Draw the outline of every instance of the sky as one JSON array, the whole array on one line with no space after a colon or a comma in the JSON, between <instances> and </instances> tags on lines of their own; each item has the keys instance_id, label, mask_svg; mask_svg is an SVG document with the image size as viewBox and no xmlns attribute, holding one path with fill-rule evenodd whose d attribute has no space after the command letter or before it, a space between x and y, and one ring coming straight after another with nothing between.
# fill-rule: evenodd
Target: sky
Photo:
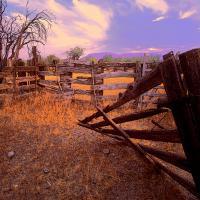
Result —
<instances>
[{"instance_id":1,"label":"sky","mask_svg":"<svg viewBox=\"0 0 200 200\"><path fill-rule=\"evenodd\" d=\"M194 48L200 47L200 0L29 0L29 9L40 11L47 10L54 14L56 21L49 32L48 40L45 46L39 47L42 55L46 56L50 54L54 54L60 56L64 56L67 50L76 46L84 48L86 53L103 52L126 53L130 52L143 53L157 53L161 54L173 50L176 52L188 50ZM8 0L8 5L10 14L23 13L26 4L26 0Z\"/></svg>"}]
</instances>

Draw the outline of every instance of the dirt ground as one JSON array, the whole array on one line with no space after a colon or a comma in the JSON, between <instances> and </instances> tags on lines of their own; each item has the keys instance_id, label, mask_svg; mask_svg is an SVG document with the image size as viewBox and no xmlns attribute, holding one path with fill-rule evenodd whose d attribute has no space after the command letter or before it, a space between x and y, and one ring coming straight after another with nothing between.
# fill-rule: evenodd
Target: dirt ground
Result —
<instances>
[{"instance_id":1,"label":"dirt ground","mask_svg":"<svg viewBox=\"0 0 200 200\"><path fill-rule=\"evenodd\" d=\"M118 199L122 200L143 199L177 199L193 199L190 195L180 190L183 188L179 188L172 181L154 170L148 163L144 163L143 159L133 150L118 143L111 139L103 137L82 128L77 127L73 129L71 134L64 131L60 134L54 134L53 131L48 131L49 127L43 127L40 134L35 135L33 130L32 134L23 129L15 138L15 131L11 129L6 133L1 130L0 137L1 137L0 150L1 161L0 168L0 199L4 200L19 199L45 199L49 200L62 199L86 199L90 200L97 199ZM8 159L7 152L14 151L15 153L14 157ZM38 129L35 126L34 130Z\"/></svg>"},{"instance_id":2,"label":"dirt ground","mask_svg":"<svg viewBox=\"0 0 200 200\"><path fill-rule=\"evenodd\" d=\"M102 136L92 131L82 128L72 122L72 117L65 116L65 123L68 119L68 124L74 124L70 128L56 124L56 120L51 118L55 123L47 124L50 122L41 124L31 121L10 123L15 119L11 117L8 107L4 114L0 115L1 126L0 131L0 155L1 159L0 166L0 200L7 200L65 200L110 200L173 200L182 200L187 199L191 200L195 198L176 183L166 176L157 171L148 163L143 160L139 154L132 149L118 142L113 139ZM15 153L9 158L8 153L13 151ZM17 116L20 119L21 110ZM60 114L56 115L57 120Z\"/></svg>"}]
</instances>

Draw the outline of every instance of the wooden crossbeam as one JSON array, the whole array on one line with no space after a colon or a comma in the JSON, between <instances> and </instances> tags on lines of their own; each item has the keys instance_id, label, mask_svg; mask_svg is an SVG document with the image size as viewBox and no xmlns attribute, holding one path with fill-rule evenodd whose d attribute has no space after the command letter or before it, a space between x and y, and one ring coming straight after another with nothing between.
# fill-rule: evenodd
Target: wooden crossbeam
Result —
<instances>
[{"instance_id":1,"label":"wooden crossbeam","mask_svg":"<svg viewBox=\"0 0 200 200\"><path fill-rule=\"evenodd\" d=\"M95 78L100 79L110 78L123 77L134 77L136 74L132 72L116 71L118 72L105 72L100 74L96 74L95 77Z\"/></svg>"},{"instance_id":2,"label":"wooden crossbeam","mask_svg":"<svg viewBox=\"0 0 200 200\"><path fill-rule=\"evenodd\" d=\"M124 140L121 136L122 135L118 134L106 133L104 130L100 129L96 129L92 127L88 124L84 124L80 122L77 124L79 125L86 128L102 134L102 135L109 136L110 137L121 141Z\"/></svg>"},{"instance_id":3,"label":"wooden crossbeam","mask_svg":"<svg viewBox=\"0 0 200 200\"><path fill-rule=\"evenodd\" d=\"M142 149L144 150L148 153L160 159L178 167L186 171L191 172L189 163L188 162L185 156L182 156L182 155L170 152L168 152L156 149L142 144L140 144L140 147L144 148Z\"/></svg>"},{"instance_id":4,"label":"wooden crossbeam","mask_svg":"<svg viewBox=\"0 0 200 200\"><path fill-rule=\"evenodd\" d=\"M148 109L150 110L146 110L141 112L132 113L127 115L120 116L113 119L113 121L117 124L128 122L136 120L145 118L149 117L162 113L168 112L170 110L166 109ZM90 125L94 128L99 128L104 126L108 126L109 124L109 123L105 121L103 121L93 124Z\"/></svg>"},{"instance_id":5,"label":"wooden crossbeam","mask_svg":"<svg viewBox=\"0 0 200 200\"><path fill-rule=\"evenodd\" d=\"M138 139L146 140L157 141L164 142L177 143L181 143L179 135L177 131L178 130L133 130L125 129L126 134L131 138ZM101 132L108 134L116 135L120 136L121 135L118 131L111 129L92 129L95 130L101 130Z\"/></svg>"}]
</instances>

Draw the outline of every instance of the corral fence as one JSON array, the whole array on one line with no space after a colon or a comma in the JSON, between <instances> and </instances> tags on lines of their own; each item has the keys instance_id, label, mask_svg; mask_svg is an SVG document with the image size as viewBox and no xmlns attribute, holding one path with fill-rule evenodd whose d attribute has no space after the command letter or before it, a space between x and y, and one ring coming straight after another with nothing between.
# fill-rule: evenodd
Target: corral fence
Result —
<instances>
[{"instance_id":1,"label":"corral fence","mask_svg":"<svg viewBox=\"0 0 200 200\"><path fill-rule=\"evenodd\" d=\"M196 196L200 198L200 49L195 49L190 51L180 54L178 59L174 56L173 52L163 56L163 61L149 73L136 82L129 85L127 90L120 96L119 100L103 109L97 106L97 112L80 121L79 125L97 132L124 142L126 144L137 150L145 160L151 163L158 169L167 174ZM163 83L167 96L167 97L157 99L157 108L151 109L144 109L135 113L125 115L121 115L112 119L106 114L133 100L137 99L138 97ZM172 112L177 128L172 130L164 129L158 124L158 130L140 130L124 129L117 124L120 124L146 118L162 113L166 113L168 112ZM157 142L175 143L182 145L185 155L154 148L137 142L133 139L139 139ZM179 172L183 170L193 176L193 183L185 177L181 176ZM104 117L102 121L93 121L100 117ZM170 164L177 168L174 170L170 168Z\"/></svg>"},{"instance_id":2,"label":"corral fence","mask_svg":"<svg viewBox=\"0 0 200 200\"><path fill-rule=\"evenodd\" d=\"M77 95L84 95L90 97L89 99L94 103L103 100L117 100L120 96L128 87L130 83L139 81L145 73L147 74L159 64L157 63L140 62L130 63L100 63L96 64L74 63L67 63L64 65L51 66L50 69L44 66L37 66L35 67L29 66L22 67L4 68L0 74L2 81L0 85L0 91L1 95L7 95L12 93L16 95L21 95L41 89L62 95L66 97L71 97L76 98ZM157 98L165 95L163 86L161 85L139 97L136 102L141 107L142 107L153 101ZM107 80L112 80L111 83Z\"/></svg>"}]
</instances>

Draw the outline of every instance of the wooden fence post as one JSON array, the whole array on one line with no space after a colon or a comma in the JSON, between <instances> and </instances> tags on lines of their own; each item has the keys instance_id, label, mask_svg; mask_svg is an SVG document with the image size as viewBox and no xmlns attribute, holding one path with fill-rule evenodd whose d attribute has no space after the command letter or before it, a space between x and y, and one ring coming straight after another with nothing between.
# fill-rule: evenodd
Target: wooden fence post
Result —
<instances>
[{"instance_id":1,"label":"wooden fence post","mask_svg":"<svg viewBox=\"0 0 200 200\"><path fill-rule=\"evenodd\" d=\"M16 68L14 65L12 74L13 76L13 93L15 97L16 95Z\"/></svg>"},{"instance_id":2,"label":"wooden fence post","mask_svg":"<svg viewBox=\"0 0 200 200\"><path fill-rule=\"evenodd\" d=\"M180 69L177 65L177 61L172 53L169 55L164 57L164 63L160 68L163 80L164 85L168 98L171 103L171 107L172 111L181 139L186 156L190 164L192 175L197 188L197 192L200 193L200 153L199 155L200 149L200 144L198 134L199 134L195 124L194 114L192 110L191 105L186 99L187 95L187 89L185 88L181 78Z\"/></svg>"},{"instance_id":3,"label":"wooden fence post","mask_svg":"<svg viewBox=\"0 0 200 200\"><path fill-rule=\"evenodd\" d=\"M35 74L34 72L35 76L35 91L37 94L37 66L38 62L37 64L38 61L37 48L38 47L34 46L32 48L32 54L33 56L32 63L35 68Z\"/></svg>"},{"instance_id":4,"label":"wooden fence post","mask_svg":"<svg viewBox=\"0 0 200 200\"><path fill-rule=\"evenodd\" d=\"M192 101L192 106L194 114L195 114L195 118L197 121L198 130L200 130L200 49L196 49L184 53L179 56L180 57L181 69L182 69L188 90L189 96L194 99ZM200 142L200 131L198 135Z\"/></svg>"}]
</instances>

